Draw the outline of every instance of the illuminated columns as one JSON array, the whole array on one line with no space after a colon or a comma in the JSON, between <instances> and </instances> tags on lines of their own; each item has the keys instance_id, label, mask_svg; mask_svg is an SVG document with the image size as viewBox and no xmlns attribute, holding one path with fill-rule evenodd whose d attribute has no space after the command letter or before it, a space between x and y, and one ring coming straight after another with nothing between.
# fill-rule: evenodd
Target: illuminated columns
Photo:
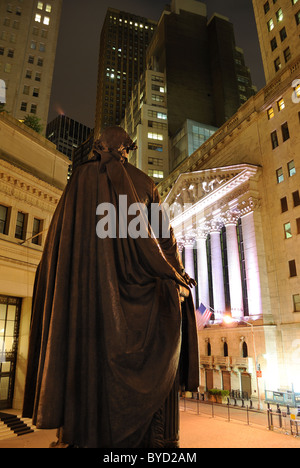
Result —
<instances>
[{"instance_id":1,"label":"illuminated columns","mask_svg":"<svg viewBox=\"0 0 300 468\"><path fill-rule=\"evenodd\" d=\"M258 259L255 230L254 219L254 214L253 211L242 217L242 227L244 246L245 266L246 270L247 286L248 297L249 315L252 316L261 316L262 311L260 279Z\"/></svg>"},{"instance_id":2,"label":"illuminated columns","mask_svg":"<svg viewBox=\"0 0 300 468\"><path fill-rule=\"evenodd\" d=\"M229 212L226 217L225 221L226 233L228 268L230 298L232 318L233 317L238 319L243 317L243 296L241 274L240 260L238 243L236 221L237 223L237 218Z\"/></svg>"},{"instance_id":3,"label":"illuminated columns","mask_svg":"<svg viewBox=\"0 0 300 468\"><path fill-rule=\"evenodd\" d=\"M185 242L185 270L188 275L193 279L195 279L195 275L194 256L194 239L186 239ZM193 286L192 291L192 293L195 305L196 305L196 296L195 289Z\"/></svg>"},{"instance_id":4,"label":"illuminated columns","mask_svg":"<svg viewBox=\"0 0 300 468\"><path fill-rule=\"evenodd\" d=\"M203 230L198 230L197 237L197 266L198 276L197 278L199 303L203 303L206 307L210 307L209 282L208 272L207 251L206 241L207 237L207 232Z\"/></svg>"},{"instance_id":5,"label":"illuminated columns","mask_svg":"<svg viewBox=\"0 0 300 468\"><path fill-rule=\"evenodd\" d=\"M211 266L212 272L213 294L214 300L215 320L221 320L223 315L225 311L225 293L224 288L223 269L222 256L220 234L220 227L218 223L212 222L212 229L210 233L211 239Z\"/></svg>"}]
</instances>

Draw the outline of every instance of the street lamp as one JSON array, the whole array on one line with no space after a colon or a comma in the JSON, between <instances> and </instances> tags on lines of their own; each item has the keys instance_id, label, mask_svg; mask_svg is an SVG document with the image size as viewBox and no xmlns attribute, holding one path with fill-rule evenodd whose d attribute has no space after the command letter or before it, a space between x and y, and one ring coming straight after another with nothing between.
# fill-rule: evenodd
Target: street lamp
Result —
<instances>
[{"instance_id":1,"label":"street lamp","mask_svg":"<svg viewBox=\"0 0 300 468\"><path fill-rule=\"evenodd\" d=\"M259 387L259 383L257 371L257 356L255 339L254 332L254 328L253 324L241 319L239 319L239 322L245 323L247 325L251 327L252 338L254 354L255 366L255 373L257 386L258 398L258 409L261 409L260 392ZM223 316L223 322L228 325L234 323L234 321L231 315L227 314Z\"/></svg>"}]
</instances>

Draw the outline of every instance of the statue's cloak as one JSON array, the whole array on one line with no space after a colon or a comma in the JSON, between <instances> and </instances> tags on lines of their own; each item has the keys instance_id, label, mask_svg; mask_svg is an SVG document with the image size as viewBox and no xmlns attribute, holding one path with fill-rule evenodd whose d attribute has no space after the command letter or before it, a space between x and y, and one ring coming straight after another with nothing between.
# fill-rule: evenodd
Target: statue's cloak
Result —
<instances>
[{"instance_id":1,"label":"statue's cloak","mask_svg":"<svg viewBox=\"0 0 300 468\"><path fill-rule=\"evenodd\" d=\"M128 194L128 204L153 201L153 186L146 175L128 163L122 164L117 153L103 153L77 169L72 176L60 200L49 229L41 262L37 271L34 289L33 306L23 416L33 418L33 423L42 430L63 427L64 441L83 447L139 447L155 413L164 403L174 383L180 359L182 363L181 383L191 390L198 387L198 354L194 307L190 298L181 309L178 287L186 285L181 275L172 264L174 258L174 242L168 241L162 251L156 238L99 238L96 233L96 225L99 220L96 211L99 203L113 203L119 217L119 195Z\"/></svg>"}]
</instances>

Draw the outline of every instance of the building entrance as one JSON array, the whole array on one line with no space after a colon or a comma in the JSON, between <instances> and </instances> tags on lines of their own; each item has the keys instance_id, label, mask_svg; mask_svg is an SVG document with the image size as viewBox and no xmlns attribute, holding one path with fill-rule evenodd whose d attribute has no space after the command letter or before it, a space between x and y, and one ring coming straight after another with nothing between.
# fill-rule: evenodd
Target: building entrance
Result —
<instances>
[{"instance_id":1,"label":"building entrance","mask_svg":"<svg viewBox=\"0 0 300 468\"><path fill-rule=\"evenodd\" d=\"M20 317L21 303L22 299L10 297L0 295L0 410L10 408L12 407L12 403L14 386L16 362L17 357L18 341Z\"/></svg>"}]
</instances>

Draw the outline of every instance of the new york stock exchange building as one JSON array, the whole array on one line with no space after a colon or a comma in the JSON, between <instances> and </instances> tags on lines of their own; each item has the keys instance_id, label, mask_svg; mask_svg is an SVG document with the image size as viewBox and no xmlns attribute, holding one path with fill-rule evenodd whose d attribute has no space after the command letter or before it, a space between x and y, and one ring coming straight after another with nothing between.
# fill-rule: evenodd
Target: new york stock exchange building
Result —
<instances>
[{"instance_id":1,"label":"new york stock exchange building","mask_svg":"<svg viewBox=\"0 0 300 468\"><path fill-rule=\"evenodd\" d=\"M199 343L201 392L214 388L228 390L255 401L273 400L275 392L281 392L282 403L297 406L300 383L300 179L300 137L299 56L254 97L247 101L231 119L165 180L158 186L163 200L171 206L171 222L181 250L186 271L197 280L197 288L193 292L197 308L202 303L213 312L208 325L198 333ZM229 316L231 321L223 320Z\"/></svg>"}]
</instances>

